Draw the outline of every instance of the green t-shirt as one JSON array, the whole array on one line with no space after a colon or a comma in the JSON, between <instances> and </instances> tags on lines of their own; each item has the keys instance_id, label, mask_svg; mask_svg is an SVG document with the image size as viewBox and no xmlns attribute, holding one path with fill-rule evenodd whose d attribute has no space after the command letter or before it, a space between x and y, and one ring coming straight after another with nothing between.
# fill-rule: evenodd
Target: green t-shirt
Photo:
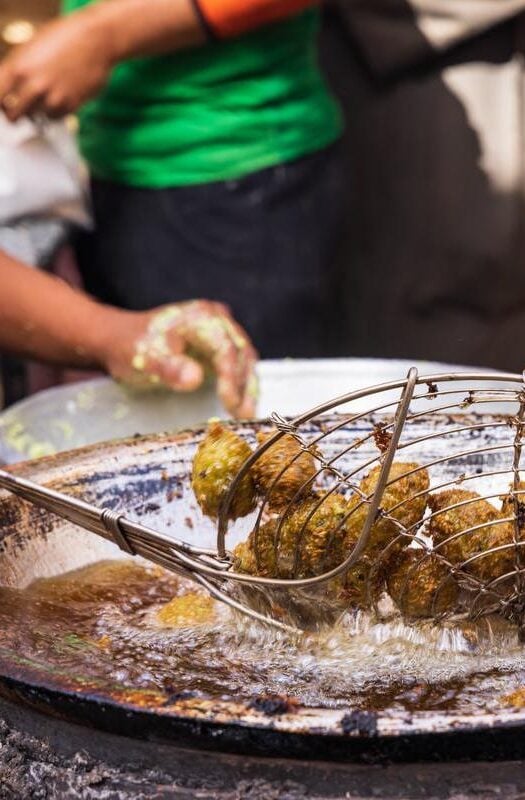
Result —
<instances>
[{"instance_id":1,"label":"green t-shirt","mask_svg":"<svg viewBox=\"0 0 525 800\"><path fill-rule=\"evenodd\" d=\"M270 26L235 40L212 42L202 47L159 57L135 59L118 65L104 91L80 111L80 140L81 148L94 176L137 187L162 188L232 179L315 152L336 140L342 131L342 118L337 104L330 94L318 67L317 52L318 12L307 11L287 21ZM64 0L65 11L70 11L88 4L92 0Z\"/></svg>"}]
</instances>

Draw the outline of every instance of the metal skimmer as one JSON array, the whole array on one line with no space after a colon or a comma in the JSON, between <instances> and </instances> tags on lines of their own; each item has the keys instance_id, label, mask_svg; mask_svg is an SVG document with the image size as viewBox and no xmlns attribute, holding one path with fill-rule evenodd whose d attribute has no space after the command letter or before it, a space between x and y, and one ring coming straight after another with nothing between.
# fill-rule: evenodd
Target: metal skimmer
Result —
<instances>
[{"instance_id":1,"label":"metal skimmer","mask_svg":"<svg viewBox=\"0 0 525 800\"><path fill-rule=\"evenodd\" d=\"M439 609L439 597L451 579L461 587L461 607L452 609L455 617L472 618L499 612L521 627L525 614L524 554L525 486L520 483L520 470L525 428L525 377L516 374L452 373L422 376L412 367L406 379L356 391L330 401L290 421L275 414L272 418L275 433L250 456L234 479L219 514L216 548L199 548L146 527L108 509L100 509L0 470L0 486L15 494L117 544L126 554L139 555L198 583L214 597L249 616L284 630L296 632L308 615L287 616L287 605L314 608L319 601L330 604L329 594L322 595L335 579L345 575L369 553L370 536L379 520L390 521L396 533L380 555L376 553L367 577L369 597L376 577L401 541L419 553L406 575L403 593L408 592L412 576L431 558L446 566L446 575L435 589L433 616L439 618L449 613ZM277 560L282 543L278 534L305 494L316 500L296 541L291 578L247 574L234 571L235 558L225 545L229 534L236 524L229 519L232 502L244 476L283 436L292 436L299 445L299 453L309 453L315 458L316 474L308 475L279 515L271 510L272 493L298 457L285 464L265 494L261 496L254 516L252 538L257 563L261 558L258 534L268 519L273 519L278 531L274 544ZM300 575L301 543L310 519L333 495L354 499L332 536L358 512L364 520L357 540L336 566L324 571L322 558L315 575ZM407 476L389 479L393 461L414 463L409 474L428 472L431 486L418 494L426 496L454 486L477 491L478 500L464 500L429 514L408 526L399 521L399 509L417 498L417 494L405 497L391 508L382 506L385 491ZM503 512L492 523L474 523L436 545L425 533L434 518L484 499L496 506L501 495L506 495ZM512 532L506 541L483 549L461 562L454 562L445 556L446 544L500 526ZM471 565L504 553L512 554L504 574L481 576ZM359 482L376 466L377 477L372 493L363 493Z\"/></svg>"}]
</instances>

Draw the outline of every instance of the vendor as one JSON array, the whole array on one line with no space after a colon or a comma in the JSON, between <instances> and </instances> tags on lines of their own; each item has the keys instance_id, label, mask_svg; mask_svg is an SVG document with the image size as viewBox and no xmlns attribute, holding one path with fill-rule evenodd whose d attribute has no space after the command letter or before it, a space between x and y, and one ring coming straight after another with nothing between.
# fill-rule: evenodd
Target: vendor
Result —
<instances>
[{"instance_id":1,"label":"vendor","mask_svg":"<svg viewBox=\"0 0 525 800\"><path fill-rule=\"evenodd\" d=\"M197 300L170 305L147 312L124 311L96 302L60 279L31 268L0 251L0 350L51 363L74 367L102 369L118 380L138 388L163 386L178 391L193 391L203 383L205 366L210 365L217 374L219 395L226 409L234 416L251 417L255 412L256 389L255 366L257 357L249 339L224 306L211 301Z\"/></svg>"},{"instance_id":2,"label":"vendor","mask_svg":"<svg viewBox=\"0 0 525 800\"><path fill-rule=\"evenodd\" d=\"M0 66L0 99L11 120L36 111L61 116L82 106L80 142L91 171L96 234L79 249L80 265L87 288L102 300L133 310L203 295L227 303L266 356L316 356L328 353L338 315L327 317L338 286L331 268L339 224L340 172L335 144L341 135L341 115L323 80L317 62L316 44L318 12L309 0L108 0L102 3L65 0L70 16L47 25L33 41L14 50Z\"/></svg>"}]
</instances>

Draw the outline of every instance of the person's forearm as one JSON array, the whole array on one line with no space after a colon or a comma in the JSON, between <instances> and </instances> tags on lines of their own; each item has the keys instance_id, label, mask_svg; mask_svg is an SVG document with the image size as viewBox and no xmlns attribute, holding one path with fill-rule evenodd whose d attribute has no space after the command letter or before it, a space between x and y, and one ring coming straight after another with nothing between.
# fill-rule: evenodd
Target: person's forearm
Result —
<instances>
[{"instance_id":1,"label":"person's forearm","mask_svg":"<svg viewBox=\"0 0 525 800\"><path fill-rule=\"evenodd\" d=\"M257 380L255 370L257 354L248 336L223 305L207 300L192 300L145 311L131 312L100 304L61 280L20 263L0 251L0 352L7 351L26 357L64 366L101 369L119 381L140 388L164 387L179 391L193 391L203 383L206 367L212 367L217 377L218 393L226 409L235 416L252 416L255 409Z\"/></svg>"},{"instance_id":2,"label":"person's forearm","mask_svg":"<svg viewBox=\"0 0 525 800\"><path fill-rule=\"evenodd\" d=\"M73 289L62 280L28 267L0 252L0 350L9 351L21 356L74 367L103 367L103 352L111 321L116 321L123 312L98 304L82 293Z\"/></svg>"},{"instance_id":3,"label":"person's forearm","mask_svg":"<svg viewBox=\"0 0 525 800\"><path fill-rule=\"evenodd\" d=\"M193 0L103 0L74 13L85 18L86 29L91 29L95 35L106 41L111 53L111 61L115 63L135 57L160 54L199 45L206 41L207 33Z\"/></svg>"},{"instance_id":4,"label":"person's forearm","mask_svg":"<svg viewBox=\"0 0 525 800\"><path fill-rule=\"evenodd\" d=\"M308 6L315 4L316 0L100 0L70 14L67 18L57 19L45 25L33 40L12 50L0 63L0 108L13 123L26 115L42 113L56 119L73 112L101 91L108 82L113 67L120 62L136 57L171 53L185 48L201 46L210 38L228 38L291 15Z\"/></svg>"},{"instance_id":5,"label":"person's forearm","mask_svg":"<svg viewBox=\"0 0 525 800\"><path fill-rule=\"evenodd\" d=\"M234 36L290 16L310 6L318 4L320 0L106 0L94 4L81 11L92 26L104 31L111 43L112 59L114 63L137 56L154 55L199 45L205 42L208 37L225 37Z\"/></svg>"}]
</instances>

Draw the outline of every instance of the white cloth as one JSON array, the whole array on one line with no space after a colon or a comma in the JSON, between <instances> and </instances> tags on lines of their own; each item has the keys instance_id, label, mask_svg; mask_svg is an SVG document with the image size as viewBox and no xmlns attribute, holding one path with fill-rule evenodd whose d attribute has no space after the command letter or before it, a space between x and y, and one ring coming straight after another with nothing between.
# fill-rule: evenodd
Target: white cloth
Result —
<instances>
[{"instance_id":1,"label":"white cloth","mask_svg":"<svg viewBox=\"0 0 525 800\"><path fill-rule=\"evenodd\" d=\"M89 215L86 201L87 191L87 181L74 139L65 124L47 122L39 123L25 119L15 124L9 123L4 115L0 113L0 225L31 216L57 217L84 226L89 225Z\"/></svg>"},{"instance_id":2,"label":"white cloth","mask_svg":"<svg viewBox=\"0 0 525 800\"><path fill-rule=\"evenodd\" d=\"M414 9L420 29L434 47L440 50L446 49L458 43L475 34L485 31L525 10L525 0L409 0Z\"/></svg>"}]
</instances>

